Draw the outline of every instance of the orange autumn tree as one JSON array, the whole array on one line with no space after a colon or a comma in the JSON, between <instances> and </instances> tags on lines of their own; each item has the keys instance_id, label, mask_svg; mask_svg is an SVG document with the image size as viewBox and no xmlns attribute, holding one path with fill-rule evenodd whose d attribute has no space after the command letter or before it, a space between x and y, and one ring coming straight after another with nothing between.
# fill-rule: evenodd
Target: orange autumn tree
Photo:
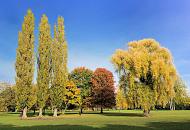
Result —
<instances>
[{"instance_id":1,"label":"orange autumn tree","mask_svg":"<svg viewBox=\"0 0 190 130\"><path fill-rule=\"evenodd\" d=\"M103 108L113 108L111 107L115 106L115 95L114 90L115 92L114 85L114 81L112 72L109 71L104 68L97 68L94 73L92 77L92 104L94 104L96 106L101 108L101 113L103 113Z\"/></svg>"},{"instance_id":2,"label":"orange autumn tree","mask_svg":"<svg viewBox=\"0 0 190 130\"><path fill-rule=\"evenodd\" d=\"M126 91L126 95L130 104L129 106L132 108L136 107L137 108L143 108L144 114L146 116L148 116L151 108L155 106L155 104L165 106L170 99L174 98L175 94L174 90L174 86L176 79L176 70L173 61L172 56L169 50L163 47L161 47L159 43L153 39L143 39L143 40L128 42L128 50L122 50L120 49L115 52L112 57L112 62L115 68L121 77L125 77L124 80L126 83L125 87Z\"/></svg>"}]
</instances>

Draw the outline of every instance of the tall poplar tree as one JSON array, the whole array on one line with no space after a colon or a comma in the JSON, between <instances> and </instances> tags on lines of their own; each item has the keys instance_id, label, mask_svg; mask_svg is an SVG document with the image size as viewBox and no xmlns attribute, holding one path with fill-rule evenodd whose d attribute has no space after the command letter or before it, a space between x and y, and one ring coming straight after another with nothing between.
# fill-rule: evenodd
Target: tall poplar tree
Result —
<instances>
[{"instance_id":1,"label":"tall poplar tree","mask_svg":"<svg viewBox=\"0 0 190 130\"><path fill-rule=\"evenodd\" d=\"M45 103L48 97L48 90L50 86L50 63L51 59L50 54L51 36L50 31L50 26L48 22L48 19L46 15L43 15L41 19L41 21L39 27L39 40L38 55L38 59L37 64L38 62L37 86L38 89L37 94L37 98L39 109L39 115L41 118L42 114L42 110L45 105Z\"/></svg>"},{"instance_id":2,"label":"tall poplar tree","mask_svg":"<svg viewBox=\"0 0 190 130\"><path fill-rule=\"evenodd\" d=\"M54 109L54 113L53 116L57 116L57 109L62 105L64 98L65 89L67 84L68 78L67 59L67 44L64 35L64 21L62 17L58 17L58 20L57 25L54 26L54 37L52 47L51 46L52 52L52 76L51 87L50 96L52 105Z\"/></svg>"},{"instance_id":3,"label":"tall poplar tree","mask_svg":"<svg viewBox=\"0 0 190 130\"><path fill-rule=\"evenodd\" d=\"M67 41L65 39L64 23L64 21L63 17L58 17L57 30L57 40L61 47L60 51L62 51L62 56L63 60L62 65L63 63L62 75L63 73L62 77L63 75L63 83L66 87L68 79L68 66L67 68L68 60L68 50Z\"/></svg>"},{"instance_id":4,"label":"tall poplar tree","mask_svg":"<svg viewBox=\"0 0 190 130\"><path fill-rule=\"evenodd\" d=\"M34 65L34 16L31 10L29 10L28 9L27 14L24 18L24 21L22 25L22 31L19 32L18 41L18 47L16 53L16 61L15 65L16 75L16 88L17 106L18 108L23 110L22 117L22 118L26 118L27 116L27 109L31 107L34 103L33 97L34 98L33 88L32 81L33 83Z\"/></svg>"}]
</instances>

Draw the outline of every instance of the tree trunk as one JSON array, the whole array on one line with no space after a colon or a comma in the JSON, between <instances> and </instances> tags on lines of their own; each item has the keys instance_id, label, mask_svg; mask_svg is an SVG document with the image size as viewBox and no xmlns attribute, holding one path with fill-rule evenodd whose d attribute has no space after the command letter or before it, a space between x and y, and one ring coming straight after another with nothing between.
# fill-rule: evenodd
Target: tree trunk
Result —
<instances>
[{"instance_id":1,"label":"tree trunk","mask_svg":"<svg viewBox=\"0 0 190 130\"><path fill-rule=\"evenodd\" d=\"M26 106L23 110L22 115L22 119L26 119L27 117L27 108Z\"/></svg>"},{"instance_id":2,"label":"tree trunk","mask_svg":"<svg viewBox=\"0 0 190 130\"><path fill-rule=\"evenodd\" d=\"M44 107L42 114L44 114L45 116L46 109Z\"/></svg>"},{"instance_id":3,"label":"tree trunk","mask_svg":"<svg viewBox=\"0 0 190 130\"><path fill-rule=\"evenodd\" d=\"M173 110L173 101L174 100L170 99L170 110Z\"/></svg>"},{"instance_id":4,"label":"tree trunk","mask_svg":"<svg viewBox=\"0 0 190 130\"><path fill-rule=\"evenodd\" d=\"M63 114L65 114L67 109L67 104L66 104Z\"/></svg>"},{"instance_id":5,"label":"tree trunk","mask_svg":"<svg viewBox=\"0 0 190 130\"><path fill-rule=\"evenodd\" d=\"M37 114L36 113L36 109L33 110L33 115Z\"/></svg>"},{"instance_id":6,"label":"tree trunk","mask_svg":"<svg viewBox=\"0 0 190 130\"><path fill-rule=\"evenodd\" d=\"M53 117L57 117L57 108L54 108L54 112Z\"/></svg>"},{"instance_id":7,"label":"tree trunk","mask_svg":"<svg viewBox=\"0 0 190 130\"><path fill-rule=\"evenodd\" d=\"M83 108L81 106L80 111L81 115L83 112Z\"/></svg>"},{"instance_id":8,"label":"tree trunk","mask_svg":"<svg viewBox=\"0 0 190 130\"><path fill-rule=\"evenodd\" d=\"M103 112L103 108L101 106L101 115Z\"/></svg>"},{"instance_id":9,"label":"tree trunk","mask_svg":"<svg viewBox=\"0 0 190 130\"><path fill-rule=\"evenodd\" d=\"M79 114L80 116L83 112L81 106L79 109Z\"/></svg>"},{"instance_id":10,"label":"tree trunk","mask_svg":"<svg viewBox=\"0 0 190 130\"><path fill-rule=\"evenodd\" d=\"M44 116L42 114L42 108L40 108L39 111L39 117L40 117Z\"/></svg>"},{"instance_id":11,"label":"tree trunk","mask_svg":"<svg viewBox=\"0 0 190 130\"><path fill-rule=\"evenodd\" d=\"M151 110L145 110L144 109L143 114L145 117L149 117L150 111Z\"/></svg>"}]
</instances>

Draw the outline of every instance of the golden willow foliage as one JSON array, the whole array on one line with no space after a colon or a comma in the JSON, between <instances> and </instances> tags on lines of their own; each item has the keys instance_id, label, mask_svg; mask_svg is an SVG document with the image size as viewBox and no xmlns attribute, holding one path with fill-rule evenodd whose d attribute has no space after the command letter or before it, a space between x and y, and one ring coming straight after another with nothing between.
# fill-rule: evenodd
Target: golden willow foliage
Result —
<instances>
[{"instance_id":1,"label":"golden willow foliage","mask_svg":"<svg viewBox=\"0 0 190 130\"><path fill-rule=\"evenodd\" d=\"M24 109L23 112L23 118L27 117L26 116L27 108L30 108L35 103L35 99L32 82L33 82L34 66L34 16L31 10L28 10L27 14L24 18L24 21L22 25L22 31L19 32L18 41L18 45L16 55L16 61L15 65L16 75L16 87L17 107L20 109Z\"/></svg>"},{"instance_id":2,"label":"golden willow foliage","mask_svg":"<svg viewBox=\"0 0 190 130\"><path fill-rule=\"evenodd\" d=\"M124 92L123 88L119 87L117 91L116 98L116 107L119 109L127 109L128 108L128 104L126 96Z\"/></svg>"},{"instance_id":3,"label":"golden willow foliage","mask_svg":"<svg viewBox=\"0 0 190 130\"><path fill-rule=\"evenodd\" d=\"M172 56L168 49L160 46L158 42L153 39L144 39L142 40L129 42L128 46L128 50L122 50L120 49L115 52L112 57L112 62L119 73L121 77L122 76L126 77L127 87L127 95L130 102L135 107L141 107L145 110L150 110L151 106L158 104L165 106L168 102L169 99L174 97L174 85L176 78L176 70L173 61ZM136 105L134 105L135 103L136 101Z\"/></svg>"},{"instance_id":4,"label":"golden willow foliage","mask_svg":"<svg viewBox=\"0 0 190 130\"><path fill-rule=\"evenodd\" d=\"M42 116L42 110L45 105L46 101L48 98L48 90L50 86L50 63L51 59L50 52L51 41L50 26L48 22L48 19L46 15L43 15L41 19L41 21L39 27L39 39L38 56L38 62L37 60L38 65L38 69L37 86L38 90L37 93L38 105L40 109L39 114L39 116Z\"/></svg>"},{"instance_id":5,"label":"golden willow foliage","mask_svg":"<svg viewBox=\"0 0 190 130\"><path fill-rule=\"evenodd\" d=\"M50 96L52 104L55 109L54 110L54 116L57 116L57 108L61 106L63 102L64 93L66 92L65 88L67 84L68 80L68 76L67 61L67 43L64 36L64 21L62 17L58 17L58 20L57 25L54 26L54 36L53 43L51 48L52 50L51 54L52 60L52 70L51 85Z\"/></svg>"}]
</instances>

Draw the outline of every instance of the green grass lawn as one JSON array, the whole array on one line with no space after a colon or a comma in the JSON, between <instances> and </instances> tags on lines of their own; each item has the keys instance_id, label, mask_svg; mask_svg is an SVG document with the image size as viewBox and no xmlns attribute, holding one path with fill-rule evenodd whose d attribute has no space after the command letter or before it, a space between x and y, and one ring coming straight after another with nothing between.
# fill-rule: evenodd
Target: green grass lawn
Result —
<instances>
[{"instance_id":1,"label":"green grass lawn","mask_svg":"<svg viewBox=\"0 0 190 130\"><path fill-rule=\"evenodd\" d=\"M80 116L80 115L72 113L68 113L64 115L59 116L58 118L54 118L49 116L45 116L43 119L39 120L35 117L31 117L27 120L21 120L18 116L20 115L17 113L0 113L0 130L104 130L102 129L109 130L190 130L190 111L151 111L151 116L149 117L143 117L142 115L142 111L128 110L124 110L122 111L107 111L106 110L104 114L94 113L87 113Z\"/></svg>"}]
</instances>

